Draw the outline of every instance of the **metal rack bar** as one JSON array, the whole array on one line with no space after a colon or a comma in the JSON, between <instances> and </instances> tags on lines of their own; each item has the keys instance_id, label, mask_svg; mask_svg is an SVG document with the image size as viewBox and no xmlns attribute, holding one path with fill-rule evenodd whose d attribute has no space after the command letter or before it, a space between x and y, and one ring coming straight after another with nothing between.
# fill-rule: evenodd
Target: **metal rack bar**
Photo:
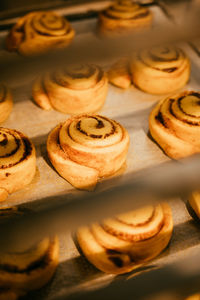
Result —
<instances>
[{"instance_id":1,"label":"metal rack bar","mask_svg":"<svg viewBox=\"0 0 200 300\"><path fill-rule=\"evenodd\" d=\"M0 247L1 251L10 249L18 251L26 249L27 245L45 236L62 231L66 228L73 230L82 225L86 224L112 216L122 212L137 208L161 199L167 199L182 195L186 195L199 187L200 183L200 154L196 156L182 160L182 163L172 162L164 163L158 166L132 174L127 174L122 177L118 177L108 180L109 186L113 186L113 188L106 189L100 192L86 193L70 198L66 195L62 195L50 197L29 204L32 210L16 216L10 216L0 219ZM121 204L123 198L123 209ZM102 183L106 186L106 181ZM20 231L20 235L16 234Z\"/></svg>"}]
</instances>

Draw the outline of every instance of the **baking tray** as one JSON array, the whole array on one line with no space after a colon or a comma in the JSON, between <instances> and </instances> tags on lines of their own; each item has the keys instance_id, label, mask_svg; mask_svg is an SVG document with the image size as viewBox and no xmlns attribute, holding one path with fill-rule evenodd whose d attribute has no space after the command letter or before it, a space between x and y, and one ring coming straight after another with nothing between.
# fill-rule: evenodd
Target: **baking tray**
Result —
<instances>
[{"instance_id":1,"label":"baking tray","mask_svg":"<svg viewBox=\"0 0 200 300\"><path fill-rule=\"evenodd\" d=\"M174 261L178 258L183 258L194 250L200 251L200 243L199 226L193 221L186 208L183 199L173 199L171 202L175 227L173 236L169 247L156 259L150 262L142 268L128 274L119 276L107 275L99 271L94 267L82 256L81 257L75 246L70 233L66 227L66 234L60 235L61 250L60 251L60 262L55 275L50 283L45 287L28 295L27 299L55 299L58 297L65 296L77 291L99 287L119 278L124 280L132 276L139 276L140 272L147 271ZM46 145L47 136L51 129L55 127L58 123L63 122L68 116L55 111L45 111L36 106L31 99L31 87L35 74L24 74L23 80L17 78L13 79L7 78L6 82L12 89L14 97L14 108L9 118L3 125L4 127L13 128L21 131L31 138L36 147L37 153L37 173L32 183L23 190L16 192L9 196L8 200L0 205L1 207L22 204L26 207L31 207L31 203L43 198L51 196L57 196L65 194L66 198L73 197L73 195L80 193L56 173L49 161L47 156ZM127 166L125 172L134 172L170 160L155 143L148 137L148 116L153 106L159 100L164 97L144 93L132 87L126 91L121 90L111 85L110 84L107 100L100 114L114 119L118 121L128 130L131 141L127 159ZM82 39L90 41L96 39L96 18L83 21L73 22L72 25L75 29L77 33L74 43L78 42ZM190 80L185 89L192 89L199 90L200 84L200 75L199 56L187 45L182 45L192 61L192 71ZM151 9L154 15L154 26L158 26L162 23L172 23L165 15L160 7L152 5ZM0 34L0 61L9 58L17 57L17 53L9 53L3 49L4 41L7 31L2 31ZM109 64L105 61L103 67L108 68Z\"/></svg>"}]
</instances>

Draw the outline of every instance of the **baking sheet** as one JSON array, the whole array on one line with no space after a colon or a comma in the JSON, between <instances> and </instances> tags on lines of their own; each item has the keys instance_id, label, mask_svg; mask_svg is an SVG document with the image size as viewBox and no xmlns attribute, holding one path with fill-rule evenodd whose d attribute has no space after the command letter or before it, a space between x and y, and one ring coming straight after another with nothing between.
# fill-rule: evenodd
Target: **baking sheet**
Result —
<instances>
[{"instance_id":1,"label":"baking sheet","mask_svg":"<svg viewBox=\"0 0 200 300\"><path fill-rule=\"evenodd\" d=\"M6 202L1 204L1 206L15 205L23 203L27 206L33 201L50 196L64 194L69 197L80 192L75 189L55 172L47 158L46 145L47 136L51 129L59 123L64 121L68 116L60 113L53 110L49 112L42 110L33 103L31 99L31 82L33 79L33 74L25 74L23 82L17 78L13 80L7 79L7 84L12 88L15 102L13 111L8 119L3 125L4 127L13 128L21 131L30 137L36 146L37 154L37 166L38 170L34 181L26 188L9 196ZM126 91L121 90L115 87L110 85L107 100L100 114L105 115L118 121L127 128L131 141L127 159L127 167L125 172L132 172L170 160L148 136L148 116L154 104L163 97L159 96L149 95L140 91L133 87ZM66 227L66 233L60 236L61 245L60 258L60 264L52 281L45 287L39 291L34 292L28 295L27 299L55 299L59 296L68 294L74 291L92 288L103 284L107 284L112 280L117 280L117 278L126 278L134 274L139 276L141 270L137 270L130 274L115 277L112 275L106 275L99 271L89 263L80 255L73 242L70 234ZM172 200L172 207L175 226L174 232L170 246L163 254L148 264L148 270L155 267L171 262L188 254L195 248L198 252L200 249L200 241L199 228L191 218L181 198ZM78 42L82 39L87 40L96 39L96 19L92 19L83 21L71 23L78 33L74 42ZM194 89L199 90L200 83L199 58L190 46L184 45L183 47L190 57L192 64L192 69L191 78L188 84L184 89ZM169 23L169 21L158 6L151 8L154 14L154 27L164 22ZM1 49L0 54L0 60L9 57L13 57L18 54L7 52ZM1 32L0 39L0 46L3 46L4 38L7 32ZM109 67L106 61L104 67Z\"/></svg>"}]
</instances>

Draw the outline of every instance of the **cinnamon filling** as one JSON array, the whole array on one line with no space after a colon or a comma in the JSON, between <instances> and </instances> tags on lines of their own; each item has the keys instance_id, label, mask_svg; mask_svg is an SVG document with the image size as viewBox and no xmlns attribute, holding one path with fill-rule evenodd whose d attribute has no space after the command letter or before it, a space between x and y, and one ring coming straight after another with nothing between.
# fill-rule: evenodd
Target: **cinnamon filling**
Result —
<instances>
[{"instance_id":1,"label":"cinnamon filling","mask_svg":"<svg viewBox=\"0 0 200 300\"><path fill-rule=\"evenodd\" d=\"M166 127L164 119L162 113L159 111L155 118L156 118L156 120L160 123L165 127Z\"/></svg>"},{"instance_id":2,"label":"cinnamon filling","mask_svg":"<svg viewBox=\"0 0 200 300\"><path fill-rule=\"evenodd\" d=\"M33 262L24 269L20 269L16 266L7 264L1 264L0 266L0 270L2 270L11 273L19 273L23 274L24 273L28 273L36 269L41 268L45 268L49 263L51 259L50 258L50 246L49 248L43 256L39 259Z\"/></svg>"},{"instance_id":3,"label":"cinnamon filling","mask_svg":"<svg viewBox=\"0 0 200 300\"><path fill-rule=\"evenodd\" d=\"M169 104L169 111L171 115L180 121L189 124L187 125L198 126L200 125L200 121L198 122L193 121L185 119L182 119L177 116L174 112L173 109L173 105L174 101L177 101L178 106L181 112L187 116L199 119L199 117L194 115L189 114L183 110L182 105L181 107L181 102L185 97L186 96L182 96L176 100L174 99L169 99L170 103ZM160 110L159 110L158 114L155 117L155 119L165 127L167 128L168 127L165 122L163 115ZM198 93L192 92L186 95L192 95L199 98L200 100L200 94ZM199 104L200 106L200 102L199 100Z\"/></svg>"},{"instance_id":4,"label":"cinnamon filling","mask_svg":"<svg viewBox=\"0 0 200 300\"><path fill-rule=\"evenodd\" d=\"M154 219L155 213L155 208L152 214L149 218L149 220L148 218L145 222L141 223L140 223L136 225L129 223L128 223L124 221L119 218L115 217L117 218L114 218L122 223L132 227L136 227L134 228L139 227L140 227L145 225L152 221L153 217Z\"/></svg>"},{"instance_id":5,"label":"cinnamon filling","mask_svg":"<svg viewBox=\"0 0 200 300\"><path fill-rule=\"evenodd\" d=\"M14 138L16 144L16 148L11 152L3 156L0 156L1 158L8 157L9 157L15 154L18 150L20 146L20 143L24 143L25 147L25 150L22 157L21 158L18 162L9 164L7 165L0 165L0 169L10 168L10 167L14 166L19 163L23 161L25 159L29 157L32 151L32 147L31 143L28 138L22 135L21 133L17 132L21 137L21 141L20 139L15 137L11 132L11 134ZM8 141L6 136L6 140L5 138L4 141L5 142L1 141L6 144L5 145L5 147Z\"/></svg>"},{"instance_id":6,"label":"cinnamon filling","mask_svg":"<svg viewBox=\"0 0 200 300\"><path fill-rule=\"evenodd\" d=\"M71 77L73 79L90 79L90 77L92 77L96 70L97 68L98 72L98 73L95 84L97 84L103 77L104 73L100 68L91 66L87 66L87 70L84 72L79 71L79 72L67 70L64 71L64 75ZM55 83L59 85L67 88L69 84L68 84L67 80L68 79L63 76L62 78L58 78L58 77L55 71L54 73L51 74L51 80Z\"/></svg>"},{"instance_id":7,"label":"cinnamon filling","mask_svg":"<svg viewBox=\"0 0 200 300\"><path fill-rule=\"evenodd\" d=\"M199 119L199 117L194 115L189 114L183 110L182 106L181 105L181 101L186 97L184 96L181 97L177 100L179 109L185 114L190 117L197 118ZM187 95L191 95L199 99L200 99L200 94L195 92L192 92ZM185 121L189 123L187 124L196 125L198 126L199 124L199 122L191 122L187 121L187 120ZM198 101L197 104L200 105L200 101Z\"/></svg>"},{"instance_id":8,"label":"cinnamon filling","mask_svg":"<svg viewBox=\"0 0 200 300\"><path fill-rule=\"evenodd\" d=\"M138 56L138 60L139 60L145 65L148 67L152 68L152 69L165 72L170 73L171 73L177 70L178 69L177 67L167 68L162 68L164 69L156 67L155 67L145 62L139 54ZM174 58L172 59L168 59L155 56L152 56L152 54L150 54L151 59L156 62L156 61L161 62L170 62L176 60L178 60L179 56L175 59Z\"/></svg>"},{"instance_id":9,"label":"cinnamon filling","mask_svg":"<svg viewBox=\"0 0 200 300\"><path fill-rule=\"evenodd\" d=\"M170 58L161 57L150 52L149 53L150 56L153 61L164 62L164 61L169 62L176 60L178 60L179 56L179 54L177 50L175 52L175 56ZM166 54L170 53L170 52L169 48L167 52L167 48L163 53L162 51L162 54Z\"/></svg>"},{"instance_id":10,"label":"cinnamon filling","mask_svg":"<svg viewBox=\"0 0 200 300\"><path fill-rule=\"evenodd\" d=\"M81 71L79 72L74 71L74 72L69 70L65 70L65 74L71 77L72 78L76 79L89 78L95 73L95 68L91 66L87 66L87 71L86 69L84 73L84 70L82 73Z\"/></svg>"},{"instance_id":11,"label":"cinnamon filling","mask_svg":"<svg viewBox=\"0 0 200 300\"><path fill-rule=\"evenodd\" d=\"M6 134L2 134L3 138L0 142L0 146L6 146L8 142L7 135ZM0 135L1 135L1 134L0 133Z\"/></svg>"},{"instance_id":12,"label":"cinnamon filling","mask_svg":"<svg viewBox=\"0 0 200 300\"><path fill-rule=\"evenodd\" d=\"M121 268L122 268L124 264L122 258L121 260L120 256L109 256L109 258L116 267Z\"/></svg>"},{"instance_id":13,"label":"cinnamon filling","mask_svg":"<svg viewBox=\"0 0 200 300\"><path fill-rule=\"evenodd\" d=\"M43 19L44 16L45 18L45 15L43 15L39 21L40 25L46 29L49 30L53 30L57 31L55 30L60 30L64 28L65 26L65 20L61 19L61 23L62 22L60 26L55 28L56 29L49 27L48 28L48 23L47 25ZM48 22L52 24L55 23L55 22L57 19L56 15L53 19L52 17L51 23L48 19Z\"/></svg>"},{"instance_id":14,"label":"cinnamon filling","mask_svg":"<svg viewBox=\"0 0 200 300\"><path fill-rule=\"evenodd\" d=\"M108 133L104 134L106 135L101 135L89 134L81 128L81 120L79 120L76 126L76 129L80 132L85 135L96 139L105 138L109 137L109 136L113 135L116 129L113 123L112 126L112 130ZM99 129L104 127L104 126L103 122L96 117L89 117L95 119L97 122L96 128ZM69 131L69 127L68 130L68 134L70 135Z\"/></svg>"},{"instance_id":15,"label":"cinnamon filling","mask_svg":"<svg viewBox=\"0 0 200 300\"><path fill-rule=\"evenodd\" d=\"M173 68L166 68L161 70L168 73L171 73L177 70L177 68L175 67Z\"/></svg>"},{"instance_id":16,"label":"cinnamon filling","mask_svg":"<svg viewBox=\"0 0 200 300\"><path fill-rule=\"evenodd\" d=\"M52 31L51 33L43 32L35 27L34 23L33 22L32 20L31 25L34 30L35 31L39 34L44 36L55 37L54 32L53 34L53 29L51 28L46 27L48 26L44 26L47 30L51 30ZM67 34L67 32L68 34L70 30L70 26L66 31L65 33L59 35L59 36L63 36ZM59 29L55 29L58 30L59 30ZM59 28L61 29L63 28Z\"/></svg>"}]
</instances>

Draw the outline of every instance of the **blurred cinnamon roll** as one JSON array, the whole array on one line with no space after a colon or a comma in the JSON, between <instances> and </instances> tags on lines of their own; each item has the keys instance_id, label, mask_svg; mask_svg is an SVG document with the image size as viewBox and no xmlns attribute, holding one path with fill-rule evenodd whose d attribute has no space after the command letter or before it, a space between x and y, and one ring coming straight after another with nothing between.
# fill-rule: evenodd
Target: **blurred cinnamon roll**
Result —
<instances>
[{"instance_id":1,"label":"blurred cinnamon roll","mask_svg":"<svg viewBox=\"0 0 200 300\"><path fill-rule=\"evenodd\" d=\"M138 4L133 1L129 0L120 0L117 1L99 14L99 32L104 36L113 37L113 36L126 33L143 28L148 27L152 24L152 14L149 9Z\"/></svg>"},{"instance_id":2,"label":"blurred cinnamon roll","mask_svg":"<svg viewBox=\"0 0 200 300\"><path fill-rule=\"evenodd\" d=\"M16 50L21 54L27 56L35 55L43 53L51 49L56 48L64 47L70 44L74 36L74 31L69 23L65 18L60 16L53 12L38 11L40 12L33 12L29 13L23 17L21 17L11 30L6 40L6 46L7 50L12 51Z\"/></svg>"},{"instance_id":3,"label":"blurred cinnamon roll","mask_svg":"<svg viewBox=\"0 0 200 300\"><path fill-rule=\"evenodd\" d=\"M4 291L4 295L10 296L10 298L4 298L7 299L17 299L17 296L21 296L28 292L28 291L38 289L45 285L52 277L55 271L58 264L59 254L59 242L56 236L55 238L45 238L37 243L30 246L30 244L24 251L18 251L0 252L0 290ZM23 212L13 208L7 208L0 211L0 219L5 218L9 215L16 215L23 214Z\"/></svg>"},{"instance_id":4,"label":"blurred cinnamon roll","mask_svg":"<svg viewBox=\"0 0 200 300\"><path fill-rule=\"evenodd\" d=\"M129 144L129 135L125 128L115 121L99 115L82 115L67 120L65 123L59 125L49 134L47 142L47 149L49 157L53 165L60 175L77 188L90 190L95 187L99 178L112 175L122 167L125 162Z\"/></svg>"},{"instance_id":5,"label":"blurred cinnamon roll","mask_svg":"<svg viewBox=\"0 0 200 300\"><path fill-rule=\"evenodd\" d=\"M35 174L36 166L36 158L35 149L31 141L24 135L22 133L12 129L0 128L0 201L5 200L9 194L23 188L32 181Z\"/></svg>"},{"instance_id":6,"label":"blurred cinnamon roll","mask_svg":"<svg viewBox=\"0 0 200 300\"><path fill-rule=\"evenodd\" d=\"M148 93L155 94L164 94L173 92L181 88L186 84L189 79L190 73L190 63L189 59L186 55L181 49L172 47L161 47L150 50L143 50L138 54L134 56L130 64L130 68L132 76L133 83L142 90Z\"/></svg>"},{"instance_id":7,"label":"blurred cinnamon roll","mask_svg":"<svg viewBox=\"0 0 200 300\"><path fill-rule=\"evenodd\" d=\"M153 110L150 115L149 122L149 126L150 132L155 141L159 144L166 154L172 158L177 159L181 158L200 152L200 93L191 91L187 91L167 98L158 103Z\"/></svg>"},{"instance_id":8,"label":"blurred cinnamon roll","mask_svg":"<svg viewBox=\"0 0 200 300\"><path fill-rule=\"evenodd\" d=\"M172 235L173 225L171 210L167 203L163 203L155 206L150 206L119 215L114 218L104 220L101 224L97 223L93 224L89 227L82 227L78 230L76 235L77 241L83 253L89 261L99 269L106 273L119 274L129 272L141 266L141 265L157 256L168 244Z\"/></svg>"},{"instance_id":9,"label":"blurred cinnamon roll","mask_svg":"<svg viewBox=\"0 0 200 300\"><path fill-rule=\"evenodd\" d=\"M107 95L108 87L108 82L107 77L103 70L99 67L95 65L83 64L82 65L74 67L69 68L49 74L49 73L44 76L37 79L34 84L32 91L33 97L36 103L42 108L47 110L54 108L61 112L70 114L91 113L98 111L103 105L105 101Z\"/></svg>"},{"instance_id":10,"label":"blurred cinnamon roll","mask_svg":"<svg viewBox=\"0 0 200 300\"><path fill-rule=\"evenodd\" d=\"M10 91L4 84L0 84L0 123L4 122L9 116L12 110L13 105L13 101L11 92Z\"/></svg>"}]
</instances>

